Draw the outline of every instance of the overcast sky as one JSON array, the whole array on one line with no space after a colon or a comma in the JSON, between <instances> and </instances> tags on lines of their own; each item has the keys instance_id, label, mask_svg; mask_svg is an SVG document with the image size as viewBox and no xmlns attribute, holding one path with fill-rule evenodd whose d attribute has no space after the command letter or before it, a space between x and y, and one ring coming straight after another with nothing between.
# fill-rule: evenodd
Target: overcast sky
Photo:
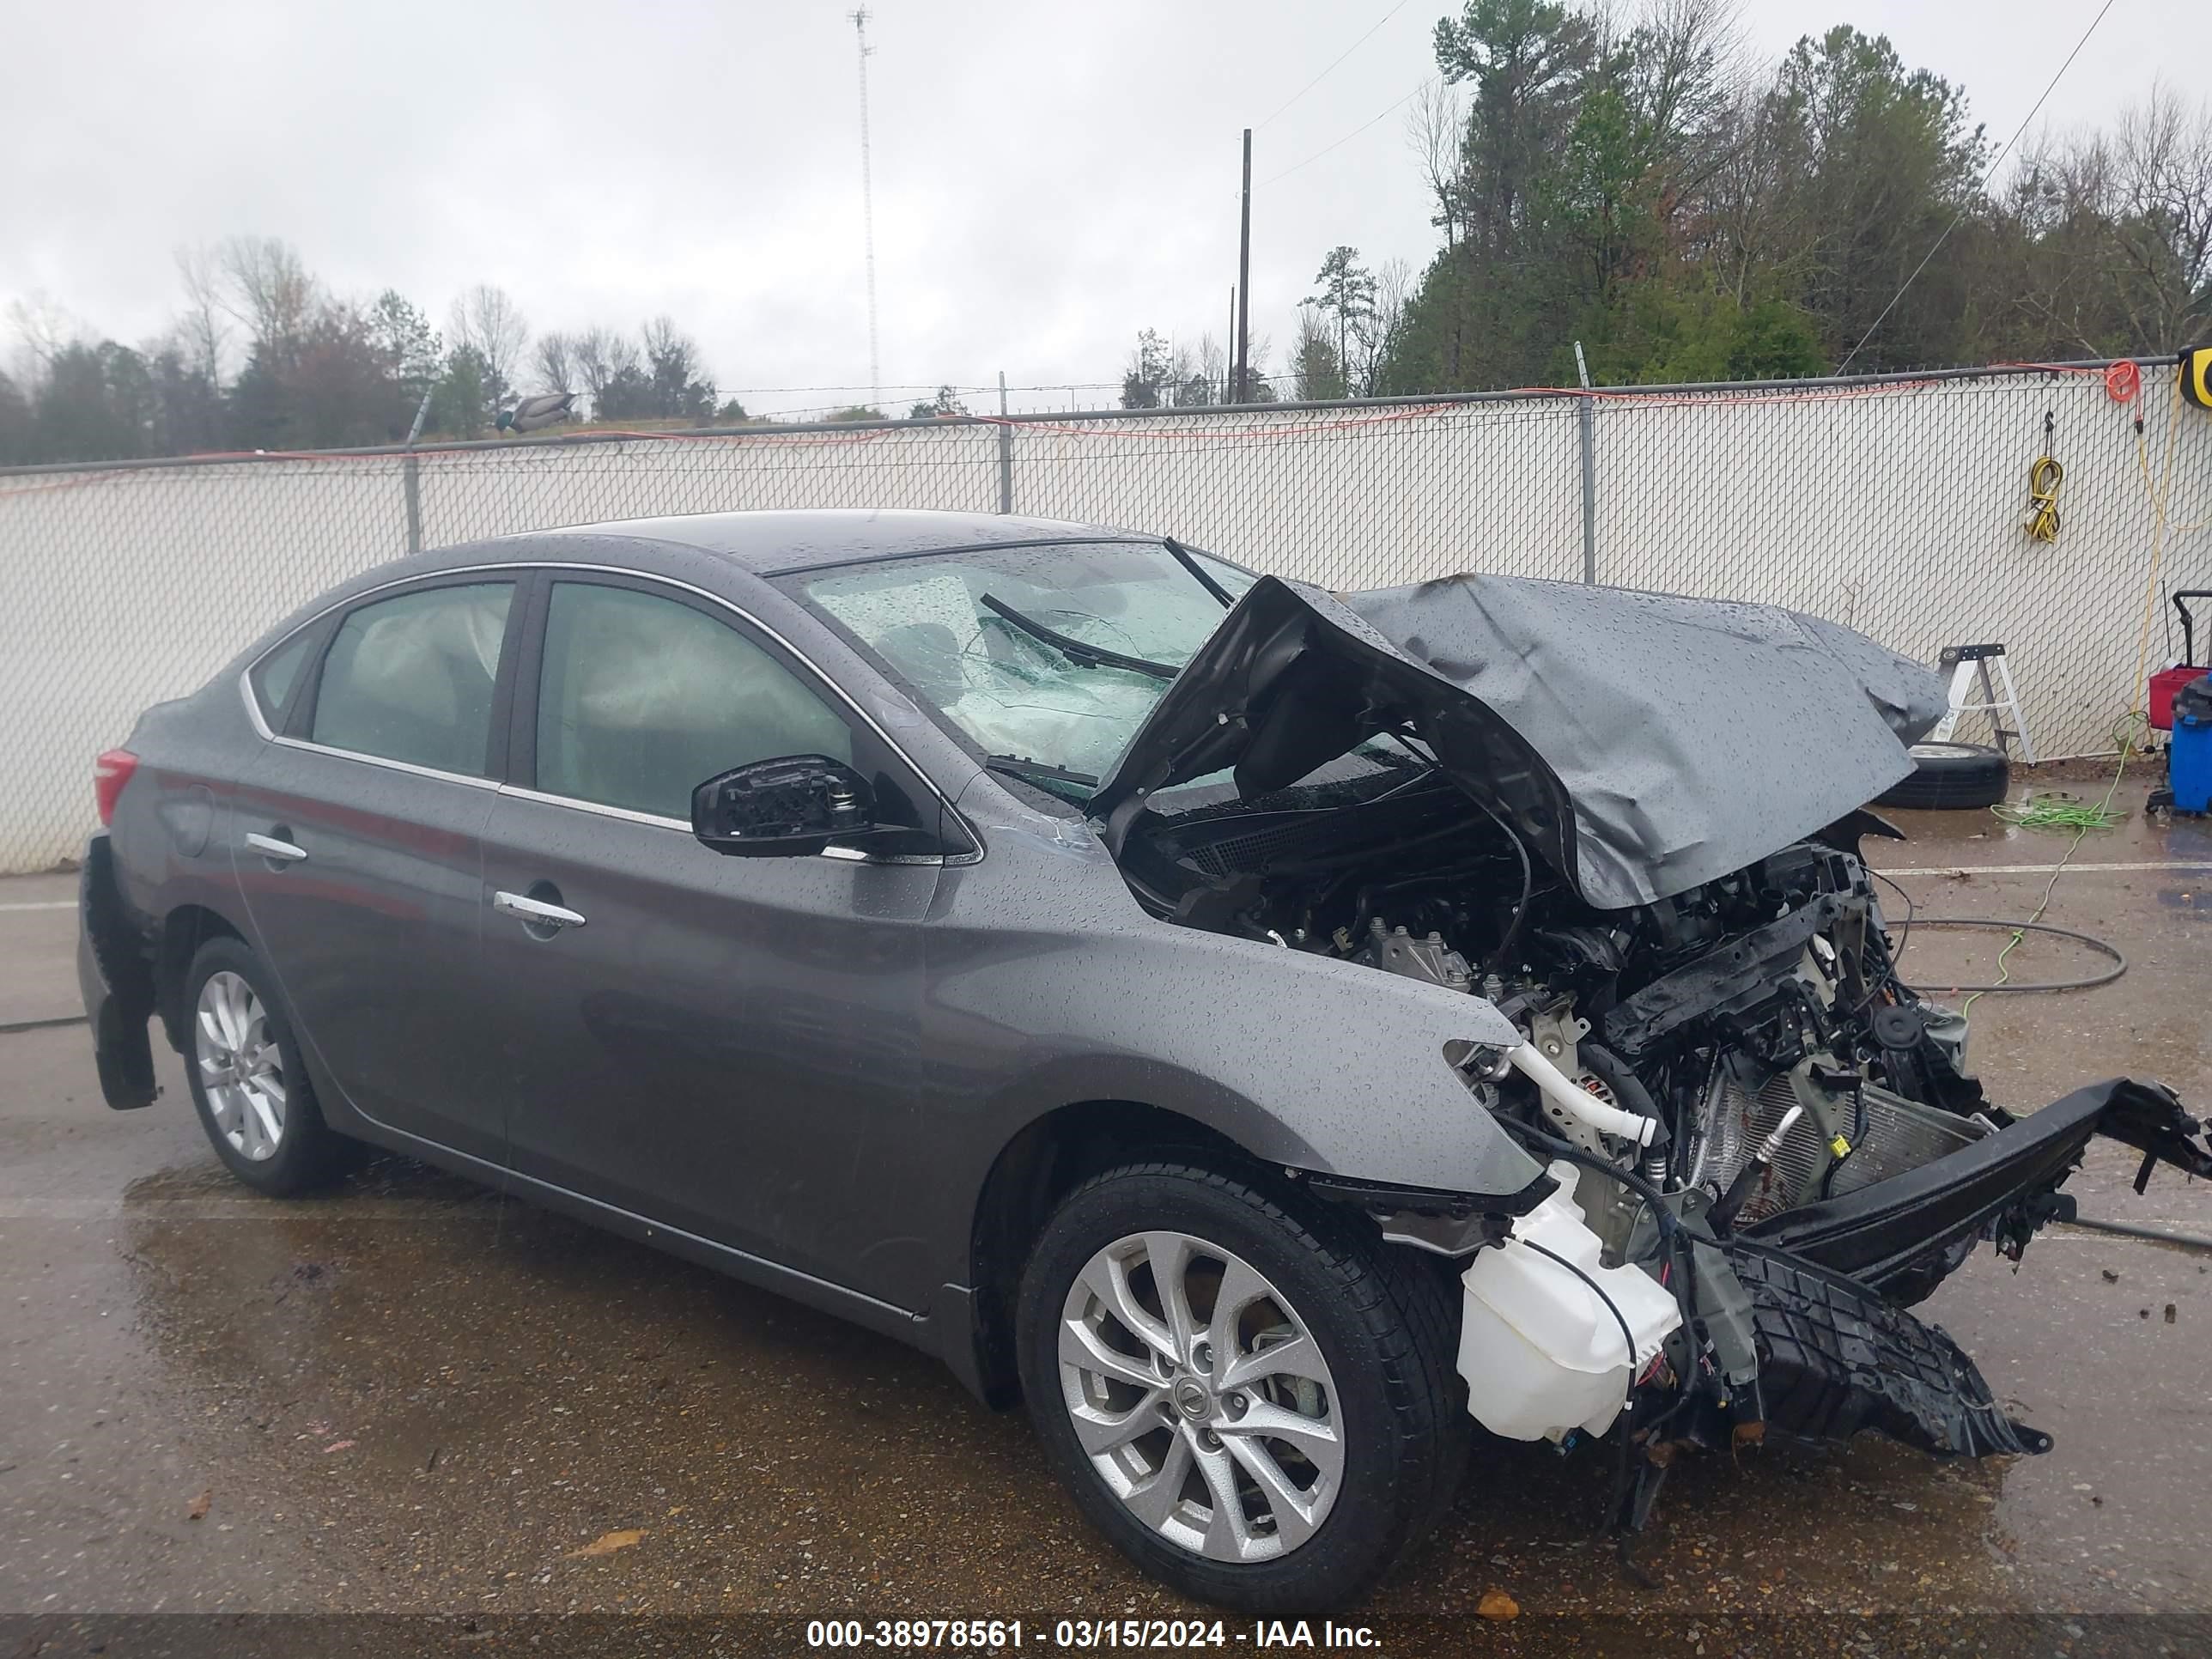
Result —
<instances>
[{"instance_id":1,"label":"overcast sky","mask_svg":"<svg viewBox=\"0 0 2212 1659\"><path fill-rule=\"evenodd\" d=\"M0 301L43 295L91 331L135 341L160 331L176 307L175 247L245 232L287 238L331 289L364 298L395 286L442 321L453 295L479 280L507 287L538 331L669 313L699 338L717 380L757 413L825 404L831 393L782 389L870 385L852 0L653 4L382 0L374 5L0 2ZM1435 243L1399 102L1435 72L1429 40L1442 0L1067 4L969 0L875 0L869 27L881 368L887 404L940 382L1042 386L1114 380L1137 329L1223 335L1235 269L1239 128L1255 125L1254 325L1282 351L1321 256L1337 242L1420 266ZM1748 0L1743 22L1762 59L1838 21L1889 35L1905 60L1960 82L1996 142L2010 135L2102 0ZM2118 0L2039 118L2061 128L2099 123L2148 89L2160 64L2193 91L2212 58L2212 6L2201 0ZM1016 407L1067 407L1070 392L1020 394Z\"/></svg>"}]
</instances>

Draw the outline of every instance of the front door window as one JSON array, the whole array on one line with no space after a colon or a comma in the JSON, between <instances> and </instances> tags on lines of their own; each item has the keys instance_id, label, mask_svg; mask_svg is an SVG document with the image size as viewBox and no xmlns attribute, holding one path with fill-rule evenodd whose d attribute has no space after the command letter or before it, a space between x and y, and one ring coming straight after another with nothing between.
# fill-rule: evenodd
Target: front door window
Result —
<instances>
[{"instance_id":1,"label":"front door window","mask_svg":"<svg viewBox=\"0 0 2212 1659\"><path fill-rule=\"evenodd\" d=\"M824 701L763 649L715 618L684 603L621 587L558 582L550 600L536 735L536 787L544 793L689 822L693 789L708 777L756 760L819 753L849 763L853 742L847 725Z\"/></svg>"}]
</instances>

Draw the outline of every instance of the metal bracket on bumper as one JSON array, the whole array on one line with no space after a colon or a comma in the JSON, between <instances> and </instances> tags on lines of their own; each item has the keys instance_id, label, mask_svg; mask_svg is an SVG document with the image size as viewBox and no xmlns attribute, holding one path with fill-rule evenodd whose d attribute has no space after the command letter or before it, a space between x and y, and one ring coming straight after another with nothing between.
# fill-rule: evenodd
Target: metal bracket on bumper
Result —
<instances>
[{"instance_id":1,"label":"metal bracket on bumper","mask_svg":"<svg viewBox=\"0 0 2212 1659\"><path fill-rule=\"evenodd\" d=\"M2136 1182L2139 1192L2155 1164L2167 1163L2190 1175L2212 1177L2212 1152L2197 1144L2203 1125L2183 1111L2177 1097L2162 1085L2118 1078L2079 1089L1960 1150L1856 1192L1784 1212L1741 1231L1741 1237L1792 1254L1877 1288L1901 1277L1939 1250L1988 1231L2015 1256L2034 1231L2048 1220L2071 1218L2072 1200L2057 1191L2092 1138L2101 1133L2145 1152Z\"/></svg>"}]
</instances>

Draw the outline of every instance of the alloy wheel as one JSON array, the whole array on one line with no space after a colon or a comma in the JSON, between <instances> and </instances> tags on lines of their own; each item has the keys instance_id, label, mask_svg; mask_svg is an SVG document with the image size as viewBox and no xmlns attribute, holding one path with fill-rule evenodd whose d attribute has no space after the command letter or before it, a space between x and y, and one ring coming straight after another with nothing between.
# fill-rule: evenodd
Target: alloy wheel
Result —
<instances>
[{"instance_id":1,"label":"alloy wheel","mask_svg":"<svg viewBox=\"0 0 2212 1659\"><path fill-rule=\"evenodd\" d=\"M1152 1231L1126 1236L1094 1254L1069 1289L1062 1310L1057 1351L1064 1402L1080 1446L1097 1474L1136 1517L1170 1542L1210 1559L1252 1564L1284 1556L1310 1540L1324 1522L1342 1486L1345 1443L1332 1374L1310 1329L1279 1291L1253 1267L1217 1244L1177 1231Z\"/></svg>"},{"instance_id":2,"label":"alloy wheel","mask_svg":"<svg viewBox=\"0 0 2212 1659\"><path fill-rule=\"evenodd\" d=\"M195 1016L194 1060L216 1131L233 1149L249 1160L260 1163L275 1156L282 1146L285 1129L287 1094L281 1054L263 1003L246 978L228 969L211 974L202 985Z\"/></svg>"}]
</instances>

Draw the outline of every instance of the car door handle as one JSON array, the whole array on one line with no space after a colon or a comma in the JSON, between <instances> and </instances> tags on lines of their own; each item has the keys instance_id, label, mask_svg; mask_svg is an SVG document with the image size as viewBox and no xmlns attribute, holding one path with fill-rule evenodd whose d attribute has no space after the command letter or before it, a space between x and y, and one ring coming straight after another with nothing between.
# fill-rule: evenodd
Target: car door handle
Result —
<instances>
[{"instance_id":1,"label":"car door handle","mask_svg":"<svg viewBox=\"0 0 2212 1659\"><path fill-rule=\"evenodd\" d=\"M244 838L246 846L265 859L273 862L288 864L304 860L309 856L306 849L292 842L271 836L258 833L247 833Z\"/></svg>"},{"instance_id":2,"label":"car door handle","mask_svg":"<svg viewBox=\"0 0 2212 1659\"><path fill-rule=\"evenodd\" d=\"M587 919L580 912L520 894L501 890L493 894L492 905L496 912L523 922L526 925L557 928L584 926Z\"/></svg>"}]
</instances>

